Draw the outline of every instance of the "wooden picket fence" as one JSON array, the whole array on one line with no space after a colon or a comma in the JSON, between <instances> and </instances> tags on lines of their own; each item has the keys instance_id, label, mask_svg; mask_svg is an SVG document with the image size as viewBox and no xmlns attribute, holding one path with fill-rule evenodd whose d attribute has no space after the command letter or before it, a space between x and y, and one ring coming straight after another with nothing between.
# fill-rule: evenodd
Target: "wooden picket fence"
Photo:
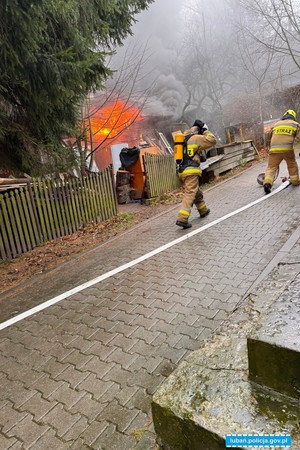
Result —
<instances>
[{"instance_id":1,"label":"wooden picket fence","mask_svg":"<svg viewBox=\"0 0 300 450\"><path fill-rule=\"evenodd\" d=\"M180 182L178 177L176 173L176 164L172 155L154 155L156 154L145 153L144 157L144 163L146 179L146 184L147 196L150 198L157 197L162 194L170 192L175 190L180 187Z\"/></svg>"},{"instance_id":2,"label":"wooden picket fence","mask_svg":"<svg viewBox=\"0 0 300 450\"><path fill-rule=\"evenodd\" d=\"M101 222L108 219L117 214L117 205L112 168L110 167L102 172L85 177L64 181L58 179L54 180L37 179L27 185L0 195L0 258L4 260L11 259L30 250L47 241L73 233L81 227L92 222Z\"/></svg>"}]
</instances>

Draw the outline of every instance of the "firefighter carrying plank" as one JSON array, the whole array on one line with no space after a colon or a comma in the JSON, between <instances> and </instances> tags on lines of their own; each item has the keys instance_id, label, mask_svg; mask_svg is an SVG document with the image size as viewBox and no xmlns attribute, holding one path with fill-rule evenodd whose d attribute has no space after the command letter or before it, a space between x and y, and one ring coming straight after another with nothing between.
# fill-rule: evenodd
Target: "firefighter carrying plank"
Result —
<instances>
[{"instance_id":1,"label":"firefighter carrying plank","mask_svg":"<svg viewBox=\"0 0 300 450\"><path fill-rule=\"evenodd\" d=\"M268 195L271 191L275 176L281 162L285 160L288 169L290 180L292 185L300 185L299 176L299 172L294 150L294 142L300 141L300 126L296 119L296 112L292 110L287 110L283 115L281 120L275 123L267 137L267 142L270 143L268 162L264 178L264 191Z\"/></svg>"},{"instance_id":2,"label":"firefighter carrying plank","mask_svg":"<svg viewBox=\"0 0 300 450\"><path fill-rule=\"evenodd\" d=\"M204 217L208 215L210 211L207 207L204 198L203 193L199 185L199 178L202 172L200 167L201 155L204 159L204 152L216 144L216 138L208 129L207 125L200 120L196 120L191 129L185 131L182 145L183 151L182 159L175 158L178 165L178 173L183 189L183 196L181 208L178 212L176 224L184 229L193 226L188 222L193 205L197 207L200 217Z\"/></svg>"}]
</instances>

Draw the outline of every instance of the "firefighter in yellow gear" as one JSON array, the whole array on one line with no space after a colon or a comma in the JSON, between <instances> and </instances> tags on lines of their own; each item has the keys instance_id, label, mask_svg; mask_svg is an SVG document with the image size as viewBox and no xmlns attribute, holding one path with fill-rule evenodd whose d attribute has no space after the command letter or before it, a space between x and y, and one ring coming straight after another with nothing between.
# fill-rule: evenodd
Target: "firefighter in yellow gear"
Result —
<instances>
[{"instance_id":1,"label":"firefighter in yellow gear","mask_svg":"<svg viewBox=\"0 0 300 450\"><path fill-rule=\"evenodd\" d=\"M182 204L175 224L183 228L189 228L193 225L189 224L189 219L193 205L195 205L199 213L200 217L204 217L208 215L210 211L205 203L203 193L199 185L199 178L202 172L200 167L201 157L203 158L206 153L205 151L212 147L216 144L216 138L208 129L206 124L200 120L196 120L192 128L184 132L185 142L183 153L183 158L179 164L178 174L183 188L183 195Z\"/></svg>"},{"instance_id":2,"label":"firefighter in yellow gear","mask_svg":"<svg viewBox=\"0 0 300 450\"><path fill-rule=\"evenodd\" d=\"M283 160L286 162L289 174L289 177L292 185L300 185L299 176L299 171L294 150L294 142L300 141L300 126L296 119L296 112L293 110L287 110L283 115L281 120L275 123L267 137L267 143L269 143L269 153L267 166L264 178L264 191L268 195L271 191L275 176L280 164Z\"/></svg>"}]
</instances>

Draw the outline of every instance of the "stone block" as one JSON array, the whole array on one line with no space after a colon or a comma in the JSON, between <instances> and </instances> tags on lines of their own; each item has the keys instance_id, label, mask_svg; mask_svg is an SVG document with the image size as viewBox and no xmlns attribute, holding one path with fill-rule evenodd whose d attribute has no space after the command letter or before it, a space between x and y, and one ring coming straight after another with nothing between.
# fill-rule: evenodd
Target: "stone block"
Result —
<instances>
[{"instance_id":1,"label":"stone block","mask_svg":"<svg viewBox=\"0 0 300 450\"><path fill-rule=\"evenodd\" d=\"M213 341L205 343L202 348L190 354L188 358L174 371L153 396L152 403L152 411L155 430L162 443L173 450L224 450L226 434L272 434L277 433L293 435L293 447L300 448L300 439L298 428L300 417L299 402L286 396L275 396L273 391L261 388L249 381L248 376L247 341L246 337L240 336L217 336Z\"/></svg>"},{"instance_id":2,"label":"stone block","mask_svg":"<svg viewBox=\"0 0 300 450\"><path fill-rule=\"evenodd\" d=\"M300 343L299 339L300 331L300 309L299 302L300 276L298 276L285 292L282 293L267 314L264 314L258 323L255 329L248 339L249 371L249 378L258 384L266 386L281 393L295 398L300 399Z\"/></svg>"}]
</instances>

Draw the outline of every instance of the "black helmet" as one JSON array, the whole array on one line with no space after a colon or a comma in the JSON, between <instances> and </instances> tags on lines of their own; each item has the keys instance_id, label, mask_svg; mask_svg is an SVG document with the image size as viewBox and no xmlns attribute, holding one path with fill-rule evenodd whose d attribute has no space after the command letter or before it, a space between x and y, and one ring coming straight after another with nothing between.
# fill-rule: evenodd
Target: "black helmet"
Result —
<instances>
[{"instance_id":1,"label":"black helmet","mask_svg":"<svg viewBox=\"0 0 300 450\"><path fill-rule=\"evenodd\" d=\"M202 128L204 124L205 123L200 120L195 120L194 125L193 123L193 127L196 126L200 129L198 130L202 129Z\"/></svg>"},{"instance_id":2,"label":"black helmet","mask_svg":"<svg viewBox=\"0 0 300 450\"><path fill-rule=\"evenodd\" d=\"M208 128L206 124L200 120L195 120L194 125L193 123L193 128L194 126L198 127L199 133L199 134L203 134L204 132L208 130Z\"/></svg>"}]
</instances>

